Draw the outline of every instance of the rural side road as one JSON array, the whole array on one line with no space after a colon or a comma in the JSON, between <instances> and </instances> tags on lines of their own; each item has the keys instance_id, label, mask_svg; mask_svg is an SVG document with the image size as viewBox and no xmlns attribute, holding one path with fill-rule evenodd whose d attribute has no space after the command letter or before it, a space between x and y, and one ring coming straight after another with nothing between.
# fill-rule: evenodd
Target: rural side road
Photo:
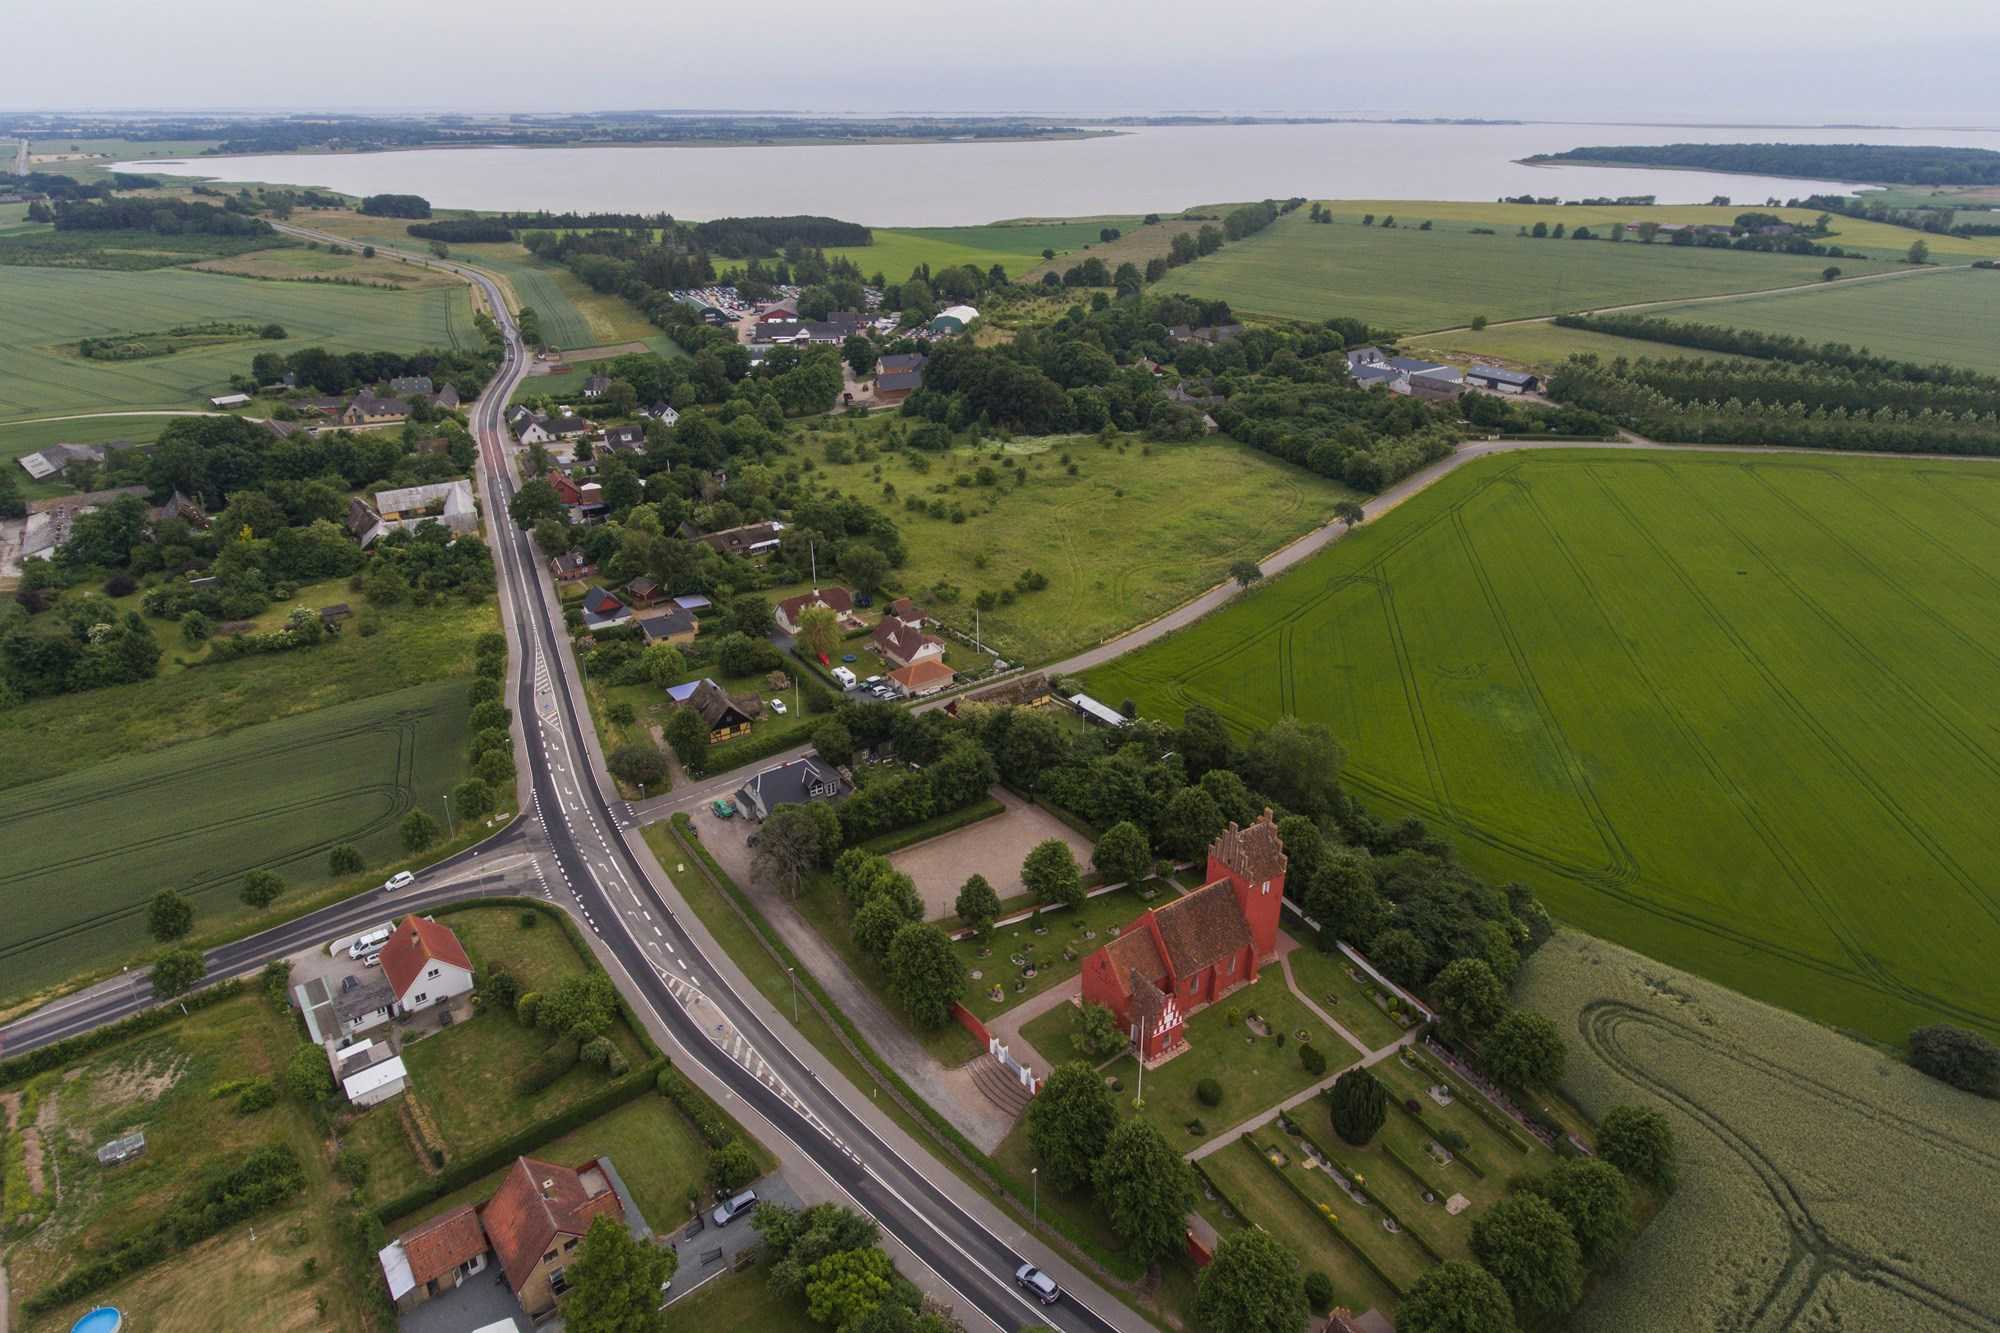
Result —
<instances>
[{"instance_id":1,"label":"rural side road","mask_svg":"<svg viewBox=\"0 0 2000 1333\"><path fill-rule=\"evenodd\" d=\"M1579 449L1753 454L1797 454L1968 462L2000 463L2000 458L1976 458L1954 454L1835 451L1802 447L1670 444L1629 435L1616 442L1594 441L1495 440L1461 446L1454 453L1406 478L1362 504L1366 521L1375 521L1455 471L1478 459L1518 451ZM1225 581L1161 616L1101 644L1043 668L1049 675L1070 675L1092 669L1182 629L1226 605L1243 590L1232 581ZM1303 535L1258 562L1266 579L1294 566L1344 537L1349 529L1336 520Z\"/></svg>"}]
</instances>

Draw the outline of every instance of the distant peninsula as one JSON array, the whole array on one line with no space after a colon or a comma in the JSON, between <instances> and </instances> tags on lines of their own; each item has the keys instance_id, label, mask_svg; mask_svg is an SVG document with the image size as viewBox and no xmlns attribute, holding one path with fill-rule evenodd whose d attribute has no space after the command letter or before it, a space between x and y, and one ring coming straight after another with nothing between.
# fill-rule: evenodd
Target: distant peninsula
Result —
<instances>
[{"instance_id":1,"label":"distant peninsula","mask_svg":"<svg viewBox=\"0 0 2000 1333\"><path fill-rule=\"evenodd\" d=\"M1530 165L1585 165L1684 169L1786 177L1827 179L1870 184L1940 186L2000 185L2000 152L1981 148L1852 144L1741 143L1678 143L1665 145L1592 146L1520 159Z\"/></svg>"}]
</instances>

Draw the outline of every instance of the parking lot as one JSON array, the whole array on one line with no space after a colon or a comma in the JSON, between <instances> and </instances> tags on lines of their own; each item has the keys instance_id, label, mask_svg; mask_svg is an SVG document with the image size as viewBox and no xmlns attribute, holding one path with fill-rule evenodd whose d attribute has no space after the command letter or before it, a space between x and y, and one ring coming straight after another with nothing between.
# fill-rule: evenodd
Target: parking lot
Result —
<instances>
[{"instance_id":1,"label":"parking lot","mask_svg":"<svg viewBox=\"0 0 2000 1333\"><path fill-rule=\"evenodd\" d=\"M1069 845L1079 864L1087 870L1093 846L1087 838L1049 813L996 786L991 793L1006 807L1005 812L890 855L893 866L912 877L930 920L954 914L956 896L971 874L983 875L1003 900L1026 891L1021 875L1022 864L1030 850L1044 840L1056 837Z\"/></svg>"}]
</instances>

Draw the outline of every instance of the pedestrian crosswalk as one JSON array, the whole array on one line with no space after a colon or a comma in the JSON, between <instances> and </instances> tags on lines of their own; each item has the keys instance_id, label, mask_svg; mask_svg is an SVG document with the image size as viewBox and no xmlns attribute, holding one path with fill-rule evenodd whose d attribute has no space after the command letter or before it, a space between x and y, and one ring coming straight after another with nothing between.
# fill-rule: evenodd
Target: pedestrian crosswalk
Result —
<instances>
[{"instance_id":1,"label":"pedestrian crosswalk","mask_svg":"<svg viewBox=\"0 0 2000 1333\"><path fill-rule=\"evenodd\" d=\"M545 654L536 649L533 677L537 711L545 720L554 721L558 715L557 699L549 662Z\"/></svg>"},{"instance_id":2,"label":"pedestrian crosswalk","mask_svg":"<svg viewBox=\"0 0 2000 1333\"><path fill-rule=\"evenodd\" d=\"M724 1055L762 1083L844 1155L855 1161L860 1160L786 1083L741 1031L725 1019L701 991L699 979L672 975L661 970L660 975L669 992L698 1022L709 1039Z\"/></svg>"}]
</instances>

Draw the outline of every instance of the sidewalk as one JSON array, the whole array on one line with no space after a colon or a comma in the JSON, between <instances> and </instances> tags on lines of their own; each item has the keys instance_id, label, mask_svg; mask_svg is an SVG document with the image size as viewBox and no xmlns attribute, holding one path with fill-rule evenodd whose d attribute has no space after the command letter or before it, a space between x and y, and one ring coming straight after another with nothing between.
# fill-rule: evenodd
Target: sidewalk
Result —
<instances>
[{"instance_id":1,"label":"sidewalk","mask_svg":"<svg viewBox=\"0 0 2000 1333\"><path fill-rule=\"evenodd\" d=\"M1014 1059L1035 1069L1038 1077L1045 1077L1059 1064L1078 1057L1072 1051L1042 1052L1024 1037L1021 1029L1031 1021L1080 995L1080 975L1038 994L985 1024L990 1034L1008 1047Z\"/></svg>"},{"instance_id":2,"label":"sidewalk","mask_svg":"<svg viewBox=\"0 0 2000 1333\"><path fill-rule=\"evenodd\" d=\"M1289 954L1301 946L1299 942L1281 931L1277 958L1288 989L1306 1008L1365 1057L1374 1053L1367 1045L1323 1010L1316 1001L1297 984L1289 963Z\"/></svg>"}]
</instances>

